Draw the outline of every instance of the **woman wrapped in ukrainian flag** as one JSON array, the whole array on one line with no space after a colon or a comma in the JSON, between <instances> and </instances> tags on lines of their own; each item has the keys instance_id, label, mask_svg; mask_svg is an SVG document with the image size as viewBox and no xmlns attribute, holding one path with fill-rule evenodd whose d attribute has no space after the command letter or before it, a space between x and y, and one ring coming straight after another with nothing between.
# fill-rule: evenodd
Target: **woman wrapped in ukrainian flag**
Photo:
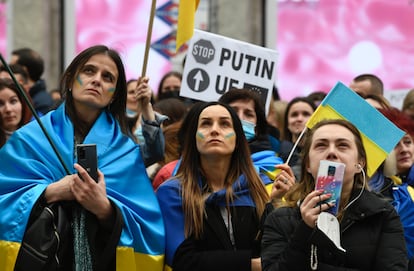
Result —
<instances>
[{"instance_id":1,"label":"woman wrapped in ukrainian flag","mask_svg":"<svg viewBox=\"0 0 414 271\"><path fill-rule=\"evenodd\" d=\"M162 270L164 254L164 230L159 206L146 173L139 146L130 135L127 125L125 112L127 95L125 73L122 62L117 52L104 46L99 45L88 48L75 57L62 76L61 89L65 97L64 103L41 118L41 123L33 121L15 132L0 151L0 270ZM54 202L64 206L68 219L69 232L59 240L69 242L69 248L61 258L44 258L36 252L28 253L30 246L22 247L28 237L27 229L37 219L35 210ZM81 167L77 162L76 145L81 143L86 144L96 144L98 176L96 181L88 173L88 169ZM147 77L137 86L137 97L141 102L143 117L153 118L147 113L152 111L148 93ZM55 151L45 135L44 128L55 146Z\"/></svg>"}]
</instances>

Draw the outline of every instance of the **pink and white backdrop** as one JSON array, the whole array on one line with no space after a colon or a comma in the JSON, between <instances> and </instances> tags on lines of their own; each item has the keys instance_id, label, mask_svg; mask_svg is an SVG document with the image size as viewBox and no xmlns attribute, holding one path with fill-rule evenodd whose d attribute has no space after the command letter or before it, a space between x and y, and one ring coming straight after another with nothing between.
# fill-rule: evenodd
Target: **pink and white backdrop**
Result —
<instances>
[{"instance_id":1,"label":"pink and white backdrop","mask_svg":"<svg viewBox=\"0 0 414 271\"><path fill-rule=\"evenodd\" d=\"M277 23L277 45L276 49L279 53L277 76L277 84L282 99L289 100L295 96L304 95L316 90L328 91L338 80L348 84L353 77L361 73L373 73L381 77L391 99L400 99L394 93L414 87L414 0L267 0L277 1L278 5L274 15L274 23ZM151 1L147 0L76 0L74 20L76 25L74 54L92 45L102 43L119 50L125 63L128 78L137 78L141 73ZM147 72L151 79L151 85L155 90L162 75L172 69L171 61L155 50L150 50ZM171 46L171 40L168 36L174 28L165 21L156 16L153 24L152 43L163 39L166 47ZM4 54L6 50L6 3L0 2L0 51ZM165 0L157 0L157 9L171 1ZM176 7L172 7L171 12L176 12Z\"/></svg>"},{"instance_id":2,"label":"pink and white backdrop","mask_svg":"<svg viewBox=\"0 0 414 271\"><path fill-rule=\"evenodd\" d=\"M280 90L282 98L288 100L299 95L305 95L316 90L329 91L338 80L347 84L357 75L363 73L373 73L377 75L383 80L386 91L391 99L398 99L397 95L391 95L403 89L414 88L414 0L278 0L277 17L277 49L279 53L279 59L277 75L277 85Z\"/></svg>"},{"instance_id":3,"label":"pink and white backdrop","mask_svg":"<svg viewBox=\"0 0 414 271\"><path fill-rule=\"evenodd\" d=\"M116 49L119 51L124 62L127 74L127 79L138 78L141 74L145 49L145 45L151 7L151 1L145 0L124 0L120 1L112 0L76 0L76 53L92 45L99 44L104 44ZM155 91L162 75L171 70L172 66L170 61L154 50L150 50L148 60L148 64L146 73L150 78L151 85ZM157 41L172 31L172 27L155 16L153 23L152 38L152 42ZM169 1L164 0L157 0L157 8Z\"/></svg>"}]
</instances>

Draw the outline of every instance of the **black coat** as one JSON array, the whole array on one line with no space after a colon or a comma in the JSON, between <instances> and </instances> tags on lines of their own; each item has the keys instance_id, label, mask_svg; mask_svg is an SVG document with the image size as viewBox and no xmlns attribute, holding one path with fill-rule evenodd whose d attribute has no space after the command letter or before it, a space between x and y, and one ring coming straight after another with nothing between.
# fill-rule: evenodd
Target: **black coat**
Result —
<instances>
[{"instance_id":1,"label":"black coat","mask_svg":"<svg viewBox=\"0 0 414 271\"><path fill-rule=\"evenodd\" d=\"M317 246L318 270L324 270L341 271L350 270L378 271L407 270L406 249L402 226L398 215L392 205L370 192L364 191L359 199L352 204L345 212L340 225L341 245L346 251L345 253L336 248L334 244L319 230L308 227L301 218L299 208L291 208L283 207L275 210L266 218L262 242L262 267L264 271L282 271L287 270L292 271L297 270L303 271L310 270L311 243Z\"/></svg>"},{"instance_id":2,"label":"black coat","mask_svg":"<svg viewBox=\"0 0 414 271\"><path fill-rule=\"evenodd\" d=\"M251 207L231 207L231 214L235 243L234 247L231 241L225 224L219 208L216 206L207 206L204 222L204 229L202 237L198 241L193 237L186 238L176 250L172 266L174 271L196 270L199 271L208 270L221 271L251 271L251 258L259 256L260 241L256 239L259 228L259 218L257 217L255 208Z\"/></svg>"},{"instance_id":3,"label":"black coat","mask_svg":"<svg viewBox=\"0 0 414 271\"><path fill-rule=\"evenodd\" d=\"M54 104L50 94L47 91L45 81L42 79L40 79L30 88L29 93L31 97L33 105L37 113L40 114L44 115L52 109Z\"/></svg>"}]
</instances>

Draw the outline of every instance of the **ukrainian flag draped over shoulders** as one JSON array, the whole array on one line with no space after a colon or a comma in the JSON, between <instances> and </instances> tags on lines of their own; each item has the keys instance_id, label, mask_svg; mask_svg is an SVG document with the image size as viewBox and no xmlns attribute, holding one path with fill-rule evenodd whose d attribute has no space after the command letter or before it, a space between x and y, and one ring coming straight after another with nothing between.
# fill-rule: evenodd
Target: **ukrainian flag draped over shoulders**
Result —
<instances>
[{"instance_id":1,"label":"ukrainian flag draped over shoulders","mask_svg":"<svg viewBox=\"0 0 414 271\"><path fill-rule=\"evenodd\" d=\"M162 212L164 218L166 235L165 266L164 271L171 271L174 255L178 247L185 239L184 226L185 228L185 220L182 206L183 202L181 184L180 180L176 179L171 179L161 184L156 193ZM247 181L244 175L241 175L232 185L234 195L235 195L234 199L230 204L230 206L244 206L255 207L254 201L251 197ZM221 190L210 194L206 200L205 204L209 204L217 206L226 206L226 189ZM199 182L200 189L204 186L200 178ZM266 177L266 182L269 180Z\"/></svg>"},{"instance_id":2,"label":"ukrainian flag draped over shoulders","mask_svg":"<svg viewBox=\"0 0 414 271\"><path fill-rule=\"evenodd\" d=\"M116 271L136 271L163 270L165 243L163 222L159 206L151 185L146 173L138 145L129 138L122 134L120 127L111 114L104 111L98 118L85 139L84 143L97 143L98 166L105 176L106 185L108 198L113 201L122 212L123 220L123 227L116 253ZM0 271L13 271L16 259L32 207L49 184L59 180L67 174L51 147L37 122L31 122L13 134L4 147L0 149L1 161L0 170ZM40 118L67 166L74 173L74 141L73 126L65 112L64 104L57 109Z\"/></svg>"},{"instance_id":3,"label":"ukrainian flag draped over shoulders","mask_svg":"<svg viewBox=\"0 0 414 271\"><path fill-rule=\"evenodd\" d=\"M177 26L176 49L177 52L181 46L187 41L191 38L194 32L194 23L195 13L199 4L199 0L179 0L178 19Z\"/></svg>"},{"instance_id":4,"label":"ukrainian flag draped over shoulders","mask_svg":"<svg viewBox=\"0 0 414 271\"><path fill-rule=\"evenodd\" d=\"M397 127L376 109L365 101L363 98L339 81L321 103L305 125L311 129L316 123L324 119L343 119L352 123L360 131L367 156L367 171L368 176L372 176L373 174L404 135L405 133Z\"/></svg>"}]
</instances>

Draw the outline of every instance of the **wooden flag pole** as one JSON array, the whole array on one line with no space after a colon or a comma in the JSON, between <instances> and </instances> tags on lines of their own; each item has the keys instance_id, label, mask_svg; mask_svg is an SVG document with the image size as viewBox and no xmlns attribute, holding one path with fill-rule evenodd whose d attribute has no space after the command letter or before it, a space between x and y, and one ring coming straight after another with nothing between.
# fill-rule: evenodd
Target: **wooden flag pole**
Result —
<instances>
[{"instance_id":1,"label":"wooden flag pole","mask_svg":"<svg viewBox=\"0 0 414 271\"><path fill-rule=\"evenodd\" d=\"M141 80L144 76L146 76L147 65L148 65L149 52L151 44L152 33L154 17L155 17L156 4L156 0L152 0L151 9L148 27L144 54L142 70L141 75L137 80L137 85L139 85ZM137 108L137 113L139 117L141 113L142 108L141 103L142 102L139 102ZM138 119L137 121L140 121L140 117Z\"/></svg>"},{"instance_id":2,"label":"wooden flag pole","mask_svg":"<svg viewBox=\"0 0 414 271\"><path fill-rule=\"evenodd\" d=\"M153 22L155 14L156 6L156 0L152 0L151 11L150 16L147 33L145 49L143 66L142 67L141 77L143 77L146 75L146 71L148 63L149 50L151 45L152 30L153 26Z\"/></svg>"}]
</instances>

